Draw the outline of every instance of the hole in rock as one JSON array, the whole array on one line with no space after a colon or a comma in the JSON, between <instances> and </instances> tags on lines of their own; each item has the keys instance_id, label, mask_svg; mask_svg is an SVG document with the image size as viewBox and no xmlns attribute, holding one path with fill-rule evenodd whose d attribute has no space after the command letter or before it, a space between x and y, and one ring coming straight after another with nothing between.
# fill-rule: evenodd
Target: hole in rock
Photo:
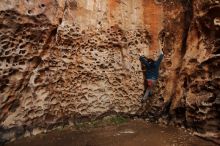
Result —
<instances>
[{"instance_id":1,"label":"hole in rock","mask_svg":"<svg viewBox=\"0 0 220 146\"><path fill-rule=\"evenodd\" d=\"M25 63L26 62L23 61L19 62L19 65L25 65Z\"/></svg>"},{"instance_id":2,"label":"hole in rock","mask_svg":"<svg viewBox=\"0 0 220 146\"><path fill-rule=\"evenodd\" d=\"M27 14L28 12L28 14L32 14L32 10L28 10Z\"/></svg>"},{"instance_id":3,"label":"hole in rock","mask_svg":"<svg viewBox=\"0 0 220 146\"><path fill-rule=\"evenodd\" d=\"M8 45L5 45L1 48L6 49L8 48Z\"/></svg>"},{"instance_id":4,"label":"hole in rock","mask_svg":"<svg viewBox=\"0 0 220 146\"><path fill-rule=\"evenodd\" d=\"M214 53L215 54L220 54L220 47L218 48L217 49Z\"/></svg>"},{"instance_id":5,"label":"hole in rock","mask_svg":"<svg viewBox=\"0 0 220 146\"><path fill-rule=\"evenodd\" d=\"M190 59L189 62L192 63L197 63L198 62L197 59Z\"/></svg>"},{"instance_id":6,"label":"hole in rock","mask_svg":"<svg viewBox=\"0 0 220 146\"><path fill-rule=\"evenodd\" d=\"M20 50L19 53L20 54L22 55L26 53L26 50Z\"/></svg>"},{"instance_id":7,"label":"hole in rock","mask_svg":"<svg viewBox=\"0 0 220 146\"><path fill-rule=\"evenodd\" d=\"M10 68L9 71L9 75L11 75L17 72L19 70L12 68Z\"/></svg>"},{"instance_id":8,"label":"hole in rock","mask_svg":"<svg viewBox=\"0 0 220 146\"><path fill-rule=\"evenodd\" d=\"M35 84L42 83L44 80L40 77L36 77L38 78L35 78L34 82Z\"/></svg>"},{"instance_id":9,"label":"hole in rock","mask_svg":"<svg viewBox=\"0 0 220 146\"><path fill-rule=\"evenodd\" d=\"M10 63L10 58L7 58L6 61L8 63Z\"/></svg>"},{"instance_id":10,"label":"hole in rock","mask_svg":"<svg viewBox=\"0 0 220 146\"><path fill-rule=\"evenodd\" d=\"M20 103L21 102L17 99L15 99L12 103L12 104L9 109L9 111L14 112L15 112L18 107L19 107Z\"/></svg>"},{"instance_id":11,"label":"hole in rock","mask_svg":"<svg viewBox=\"0 0 220 146\"><path fill-rule=\"evenodd\" d=\"M127 38L125 37L124 36L121 40L121 41L126 42L127 42Z\"/></svg>"},{"instance_id":12,"label":"hole in rock","mask_svg":"<svg viewBox=\"0 0 220 146\"><path fill-rule=\"evenodd\" d=\"M10 51L5 51L5 53L4 53L6 56L9 55Z\"/></svg>"},{"instance_id":13,"label":"hole in rock","mask_svg":"<svg viewBox=\"0 0 220 146\"><path fill-rule=\"evenodd\" d=\"M62 22L62 18L57 19L59 20L59 24L63 23Z\"/></svg>"},{"instance_id":14,"label":"hole in rock","mask_svg":"<svg viewBox=\"0 0 220 146\"><path fill-rule=\"evenodd\" d=\"M13 48L15 45L16 44L10 44L10 48ZM14 50L16 49L11 49Z\"/></svg>"},{"instance_id":15,"label":"hole in rock","mask_svg":"<svg viewBox=\"0 0 220 146\"><path fill-rule=\"evenodd\" d=\"M44 41L45 40L41 39L40 38L39 43L44 43Z\"/></svg>"},{"instance_id":16,"label":"hole in rock","mask_svg":"<svg viewBox=\"0 0 220 146\"><path fill-rule=\"evenodd\" d=\"M38 7L43 8L45 7L45 4L42 4Z\"/></svg>"},{"instance_id":17,"label":"hole in rock","mask_svg":"<svg viewBox=\"0 0 220 146\"><path fill-rule=\"evenodd\" d=\"M33 57L28 61L36 63L37 65L41 63L42 60L41 57L37 56L35 56Z\"/></svg>"},{"instance_id":18,"label":"hole in rock","mask_svg":"<svg viewBox=\"0 0 220 146\"><path fill-rule=\"evenodd\" d=\"M188 85L187 78L184 78L184 82L183 87L186 89Z\"/></svg>"},{"instance_id":19,"label":"hole in rock","mask_svg":"<svg viewBox=\"0 0 220 146\"><path fill-rule=\"evenodd\" d=\"M171 67L172 66L172 62L170 61L169 61L165 64L167 64L167 67Z\"/></svg>"},{"instance_id":20,"label":"hole in rock","mask_svg":"<svg viewBox=\"0 0 220 146\"><path fill-rule=\"evenodd\" d=\"M0 91L1 89L2 93L7 86L7 84L1 83L0 86Z\"/></svg>"}]
</instances>

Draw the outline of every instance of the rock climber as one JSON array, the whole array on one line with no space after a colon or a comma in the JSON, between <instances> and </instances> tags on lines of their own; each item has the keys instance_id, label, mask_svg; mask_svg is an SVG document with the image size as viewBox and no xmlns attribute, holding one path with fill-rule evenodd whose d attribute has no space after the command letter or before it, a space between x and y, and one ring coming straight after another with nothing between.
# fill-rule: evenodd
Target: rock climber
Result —
<instances>
[{"instance_id":1,"label":"rock climber","mask_svg":"<svg viewBox=\"0 0 220 146\"><path fill-rule=\"evenodd\" d=\"M146 101L148 97L152 95L152 91L153 87L154 87L159 75L159 70L160 64L163 58L164 54L161 48L160 50L160 54L159 58L155 61L153 59L147 58L143 55L140 55L140 56L139 60L145 65L146 69L145 75L147 83L147 88L144 95L142 99L142 102Z\"/></svg>"}]
</instances>

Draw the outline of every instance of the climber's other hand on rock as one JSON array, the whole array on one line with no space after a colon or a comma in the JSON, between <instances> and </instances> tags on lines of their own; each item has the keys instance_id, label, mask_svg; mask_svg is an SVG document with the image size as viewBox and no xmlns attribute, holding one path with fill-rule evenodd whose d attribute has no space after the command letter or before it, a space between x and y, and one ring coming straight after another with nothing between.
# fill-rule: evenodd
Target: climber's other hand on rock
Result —
<instances>
[{"instance_id":1,"label":"climber's other hand on rock","mask_svg":"<svg viewBox=\"0 0 220 146\"><path fill-rule=\"evenodd\" d=\"M164 49L160 48L160 54L164 54L163 50Z\"/></svg>"},{"instance_id":2,"label":"climber's other hand on rock","mask_svg":"<svg viewBox=\"0 0 220 146\"><path fill-rule=\"evenodd\" d=\"M140 53L139 52L139 57L144 57L144 55Z\"/></svg>"}]
</instances>

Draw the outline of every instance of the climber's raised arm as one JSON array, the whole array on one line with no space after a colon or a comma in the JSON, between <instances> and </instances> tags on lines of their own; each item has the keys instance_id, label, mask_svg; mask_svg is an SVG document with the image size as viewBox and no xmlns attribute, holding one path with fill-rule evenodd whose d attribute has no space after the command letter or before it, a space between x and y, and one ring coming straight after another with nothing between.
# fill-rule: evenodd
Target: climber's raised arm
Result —
<instances>
[{"instance_id":1,"label":"climber's raised arm","mask_svg":"<svg viewBox=\"0 0 220 146\"><path fill-rule=\"evenodd\" d=\"M164 54L161 48L160 51L160 55L157 60L156 62L156 66L157 64L159 66L164 56Z\"/></svg>"},{"instance_id":2,"label":"climber's raised arm","mask_svg":"<svg viewBox=\"0 0 220 146\"><path fill-rule=\"evenodd\" d=\"M149 66L149 64L145 58L144 54L143 56L142 54L139 58L139 59L141 62L142 63L146 66Z\"/></svg>"}]
</instances>

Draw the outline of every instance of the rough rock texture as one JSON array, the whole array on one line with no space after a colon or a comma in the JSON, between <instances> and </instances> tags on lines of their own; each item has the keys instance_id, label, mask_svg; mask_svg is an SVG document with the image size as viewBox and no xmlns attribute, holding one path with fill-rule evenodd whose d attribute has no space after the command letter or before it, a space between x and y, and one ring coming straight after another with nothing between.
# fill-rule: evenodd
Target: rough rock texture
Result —
<instances>
[{"instance_id":1,"label":"rough rock texture","mask_svg":"<svg viewBox=\"0 0 220 146\"><path fill-rule=\"evenodd\" d=\"M0 4L0 111L0 136L2 140L8 140L24 134L36 134L44 130L50 129L61 124L71 124L79 117L97 117L108 112L125 113L131 115L140 114L157 119L168 113L171 121L194 129L198 135L208 138L219 143L219 131L220 119L219 115L220 93L220 54L219 50L220 44L220 2L208 0L107 0L15 0L2 0ZM140 53L156 59L160 43L164 42L165 58L162 63L160 78L149 106L140 104L140 98L144 90L144 83L143 68L138 59Z\"/></svg>"},{"instance_id":2,"label":"rough rock texture","mask_svg":"<svg viewBox=\"0 0 220 146\"><path fill-rule=\"evenodd\" d=\"M219 19L220 17L220 6L219 1L202 1L196 0L189 4L185 4L185 18L184 27L189 26L189 29L185 28L183 33L181 50L178 50L171 60L172 65L179 54L179 62L174 71L176 75L176 80L177 81L173 80L173 92L170 97L172 101L170 113L172 114L173 120L178 122L180 121L184 123L189 127L193 127L196 131L195 134L204 137L208 137L215 142L220 143L219 138L220 140L220 113L219 115L220 107L220 74L219 70L220 62L220 43L219 45L220 31ZM188 36L185 41L184 35ZM174 65L170 66L173 67Z\"/></svg>"}]
</instances>

